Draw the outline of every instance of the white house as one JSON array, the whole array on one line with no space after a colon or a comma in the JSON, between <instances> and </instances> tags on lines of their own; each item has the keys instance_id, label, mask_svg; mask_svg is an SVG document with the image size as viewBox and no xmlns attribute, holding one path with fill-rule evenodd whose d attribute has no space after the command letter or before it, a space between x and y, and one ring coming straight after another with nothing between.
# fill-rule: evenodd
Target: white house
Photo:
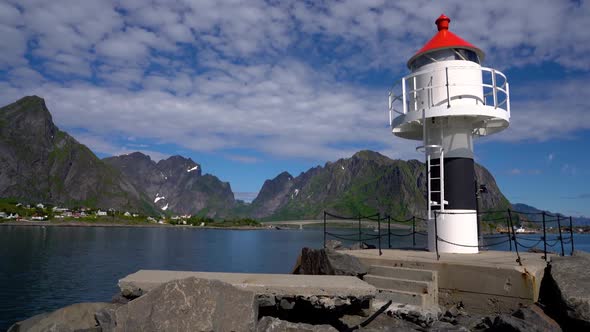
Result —
<instances>
[{"instance_id":1,"label":"white house","mask_svg":"<svg viewBox=\"0 0 590 332\"><path fill-rule=\"evenodd\" d=\"M131 216L131 213L130 212L126 212L125 211L124 216L129 217Z\"/></svg>"},{"instance_id":2,"label":"white house","mask_svg":"<svg viewBox=\"0 0 590 332\"><path fill-rule=\"evenodd\" d=\"M106 211L98 210L96 213L97 216L107 216L107 212Z\"/></svg>"}]
</instances>

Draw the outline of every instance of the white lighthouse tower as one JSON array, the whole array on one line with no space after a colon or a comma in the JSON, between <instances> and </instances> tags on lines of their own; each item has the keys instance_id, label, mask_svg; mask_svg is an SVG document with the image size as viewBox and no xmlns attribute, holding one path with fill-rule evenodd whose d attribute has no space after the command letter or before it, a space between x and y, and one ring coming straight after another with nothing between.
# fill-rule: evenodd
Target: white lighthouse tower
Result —
<instances>
[{"instance_id":1,"label":"white lighthouse tower","mask_svg":"<svg viewBox=\"0 0 590 332\"><path fill-rule=\"evenodd\" d=\"M389 99L390 123L393 134L402 138L423 141L417 150L425 152L427 172L428 243L431 251L437 247L439 252L458 253L478 253L478 241L473 144L474 138L493 134L508 127L510 115L509 86L505 75L494 69L480 66L485 55L482 51L449 31L450 18L442 14L436 21L438 33L407 62L411 74L401 79L401 88L391 91Z\"/></svg>"}]
</instances>

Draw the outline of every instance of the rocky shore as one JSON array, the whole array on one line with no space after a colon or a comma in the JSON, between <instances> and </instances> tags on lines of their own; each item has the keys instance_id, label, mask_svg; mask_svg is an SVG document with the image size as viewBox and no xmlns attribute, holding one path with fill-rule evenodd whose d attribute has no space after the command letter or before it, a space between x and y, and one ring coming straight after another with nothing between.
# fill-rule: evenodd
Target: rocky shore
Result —
<instances>
[{"instance_id":1,"label":"rocky shore","mask_svg":"<svg viewBox=\"0 0 590 332\"><path fill-rule=\"evenodd\" d=\"M347 298L308 296L278 296L263 294L216 280L204 279L193 277L166 282L148 291L124 292L116 295L111 303L84 303L76 304L48 313L38 315L13 325L8 331L231 331L451 331L575 331L590 330L590 254L575 251L572 257L555 257L548 266L541 287L539 303L516 308L510 313L490 312L486 314L469 313L460 303L449 307L428 310L391 302L383 303L366 298ZM294 273L355 276L361 278L366 272L361 264L352 257L329 249L319 250L304 248Z\"/></svg>"}]
</instances>

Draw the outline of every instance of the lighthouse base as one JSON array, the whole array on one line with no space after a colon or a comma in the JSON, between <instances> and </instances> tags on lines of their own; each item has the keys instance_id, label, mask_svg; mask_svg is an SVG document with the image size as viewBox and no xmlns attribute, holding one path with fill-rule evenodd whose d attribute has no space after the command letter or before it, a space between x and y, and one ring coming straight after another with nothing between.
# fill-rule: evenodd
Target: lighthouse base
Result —
<instances>
[{"instance_id":1,"label":"lighthouse base","mask_svg":"<svg viewBox=\"0 0 590 332\"><path fill-rule=\"evenodd\" d=\"M437 212L436 221L436 230L435 227L435 218L428 220L428 243L429 251L434 251L438 250L439 253L478 253L478 243L477 216L475 210L446 210L443 212ZM438 234L438 249L435 239Z\"/></svg>"}]
</instances>

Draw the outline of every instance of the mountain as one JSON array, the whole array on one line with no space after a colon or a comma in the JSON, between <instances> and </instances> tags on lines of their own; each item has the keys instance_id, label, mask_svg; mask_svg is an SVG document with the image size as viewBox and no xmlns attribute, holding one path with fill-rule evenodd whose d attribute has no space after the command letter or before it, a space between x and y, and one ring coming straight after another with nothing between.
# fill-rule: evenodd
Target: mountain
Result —
<instances>
[{"instance_id":1,"label":"mountain","mask_svg":"<svg viewBox=\"0 0 590 332\"><path fill-rule=\"evenodd\" d=\"M343 159L313 168L295 177L286 172L280 174L273 179L265 182L258 196L251 204L249 212L253 217L269 219L295 219L320 218L325 210L341 216L368 215L376 213L387 214L397 218L403 218L413 215L424 215L426 183L425 168L424 164L416 160L393 160L374 151L361 151L349 158ZM483 167L476 165L476 177L479 183L486 184L487 193L481 195L481 210L506 209L511 205L500 191L492 175Z\"/></svg>"},{"instance_id":2,"label":"mountain","mask_svg":"<svg viewBox=\"0 0 590 332\"><path fill-rule=\"evenodd\" d=\"M153 206L146 196L123 177L120 172L101 161L85 146L66 133L56 127L43 99L36 96L28 96L0 109L0 197L10 197L22 199L26 201L108 208L126 209L146 212L153 211Z\"/></svg>"},{"instance_id":3,"label":"mountain","mask_svg":"<svg viewBox=\"0 0 590 332\"><path fill-rule=\"evenodd\" d=\"M169 210L182 214L197 214L218 217L227 215L236 203L229 183L220 181L217 177L209 174L202 175L202 167L189 158L185 158L181 156L174 156L156 163L150 157L139 152L135 152L130 154L106 158L102 160L122 173L134 186L146 194L159 209L163 211Z\"/></svg>"},{"instance_id":4,"label":"mountain","mask_svg":"<svg viewBox=\"0 0 590 332\"><path fill-rule=\"evenodd\" d=\"M525 204L521 203L512 204L515 211L522 212L521 215L528 220L536 222L542 222L542 215L539 215L544 211L535 207ZM572 217L572 221L574 225L583 226L590 226L590 218L580 216L578 217ZM569 216L566 216L560 213L545 211L547 213L553 216L559 215L559 216L567 218L566 223L569 223ZM555 217L551 217L547 216L546 221L555 219ZM552 225L555 223L551 223Z\"/></svg>"}]
</instances>

